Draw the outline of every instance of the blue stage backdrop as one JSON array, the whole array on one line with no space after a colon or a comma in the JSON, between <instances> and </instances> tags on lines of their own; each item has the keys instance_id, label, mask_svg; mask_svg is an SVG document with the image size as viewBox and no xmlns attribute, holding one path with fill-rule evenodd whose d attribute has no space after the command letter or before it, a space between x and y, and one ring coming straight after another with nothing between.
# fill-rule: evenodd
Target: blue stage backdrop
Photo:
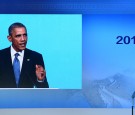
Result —
<instances>
[{"instance_id":1,"label":"blue stage backdrop","mask_svg":"<svg viewBox=\"0 0 135 115\"><path fill-rule=\"evenodd\" d=\"M134 84L135 78L135 33L135 15L122 15L118 14L114 15L115 14L109 15L111 14L93 15L95 14L91 15L83 15L83 77L85 81L86 87L85 85L86 93L87 97L91 105L91 107L122 107L120 108L127 107L131 107L132 103L131 97L135 89L135 82Z\"/></svg>"}]
</instances>

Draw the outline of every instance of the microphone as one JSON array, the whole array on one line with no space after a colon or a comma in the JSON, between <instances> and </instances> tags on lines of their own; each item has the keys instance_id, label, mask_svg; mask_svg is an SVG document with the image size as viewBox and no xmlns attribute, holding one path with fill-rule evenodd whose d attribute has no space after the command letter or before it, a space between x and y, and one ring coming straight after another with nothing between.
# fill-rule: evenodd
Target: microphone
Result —
<instances>
[{"instance_id":1,"label":"microphone","mask_svg":"<svg viewBox=\"0 0 135 115\"><path fill-rule=\"evenodd\" d=\"M132 115L134 114L134 109L133 111L134 107L134 102L135 94L135 90L132 95Z\"/></svg>"},{"instance_id":2,"label":"microphone","mask_svg":"<svg viewBox=\"0 0 135 115\"><path fill-rule=\"evenodd\" d=\"M135 97L135 90L132 95L133 100Z\"/></svg>"}]
</instances>

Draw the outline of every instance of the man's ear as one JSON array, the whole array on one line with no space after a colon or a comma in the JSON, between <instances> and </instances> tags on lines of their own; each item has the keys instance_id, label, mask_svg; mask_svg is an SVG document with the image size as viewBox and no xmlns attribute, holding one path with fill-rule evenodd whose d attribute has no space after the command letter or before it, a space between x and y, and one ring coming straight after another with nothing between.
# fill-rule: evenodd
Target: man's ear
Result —
<instances>
[{"instance_id":1,"label":"man's ear","mask_svg":"<svg viewBox=\"0 0 135 115\"><path fill-rule=\"evenodd\" d=\"M8 36L7 37L10 42L12 42L12 38L10 35Z\"/></svg>"}]
</instances>

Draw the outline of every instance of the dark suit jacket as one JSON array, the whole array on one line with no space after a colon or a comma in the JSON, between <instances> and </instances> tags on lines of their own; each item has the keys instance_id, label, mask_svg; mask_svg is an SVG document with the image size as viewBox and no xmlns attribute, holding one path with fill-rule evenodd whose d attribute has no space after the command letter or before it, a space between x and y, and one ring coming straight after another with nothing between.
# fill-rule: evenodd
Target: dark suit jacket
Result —
<instances>
[{"instance_id":1,"label":"dark suit jacket","mask_svg":"<svg viewBox=\"0 0 135 115\"><path fill-rule=\"evenodd\" d=\"M27 49L25 49L24 53L24 57L22 67L19 83L18 88L33 88L35 86L38 88L47 88L49 87L46 77L44 81L45 82L38 82L37 79L35 72L35 65L38 64L43 66L44 68L44 64L43 60L42 55L34 51ZM10 47L2 50L0 50L0 88L17 88L17 85L16 85L14 73L12 63L10 49Z\"/></svg>"}]
</instances>

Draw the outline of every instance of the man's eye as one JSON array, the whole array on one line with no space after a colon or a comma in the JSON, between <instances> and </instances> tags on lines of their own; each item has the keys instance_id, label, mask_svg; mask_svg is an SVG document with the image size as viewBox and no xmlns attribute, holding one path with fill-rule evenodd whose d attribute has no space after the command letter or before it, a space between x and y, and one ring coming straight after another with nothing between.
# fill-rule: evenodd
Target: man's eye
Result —
<instances>
[{"instance_id":1,"label":"man's eye","mask_svg":"<svg viewBox=\"0 0 135 115\"><path fill-rule=\"evenodd\" d=\"M23 36L27 37L27 34L23 34Z\"/></svg>"},{"instance_id":2,"label":"man's eye","mask_svg":"<svg viewBox=\"0 0 135 115\"><path fill-rule=\"evenodd\" d=\"M27 37L27 34L21 34L17 35L14 37L18 38L22 37L20 36Z\"/></svg>"},{"instance_id":3,"label":"man's eye","mask_svg":"<svg viewBox=\"0 0 135 115\"><path fill-rule=\"evenodd\" d=\"M16 35L17 38L21 37L21 35Z\"/></svg>"}]
</instances>

